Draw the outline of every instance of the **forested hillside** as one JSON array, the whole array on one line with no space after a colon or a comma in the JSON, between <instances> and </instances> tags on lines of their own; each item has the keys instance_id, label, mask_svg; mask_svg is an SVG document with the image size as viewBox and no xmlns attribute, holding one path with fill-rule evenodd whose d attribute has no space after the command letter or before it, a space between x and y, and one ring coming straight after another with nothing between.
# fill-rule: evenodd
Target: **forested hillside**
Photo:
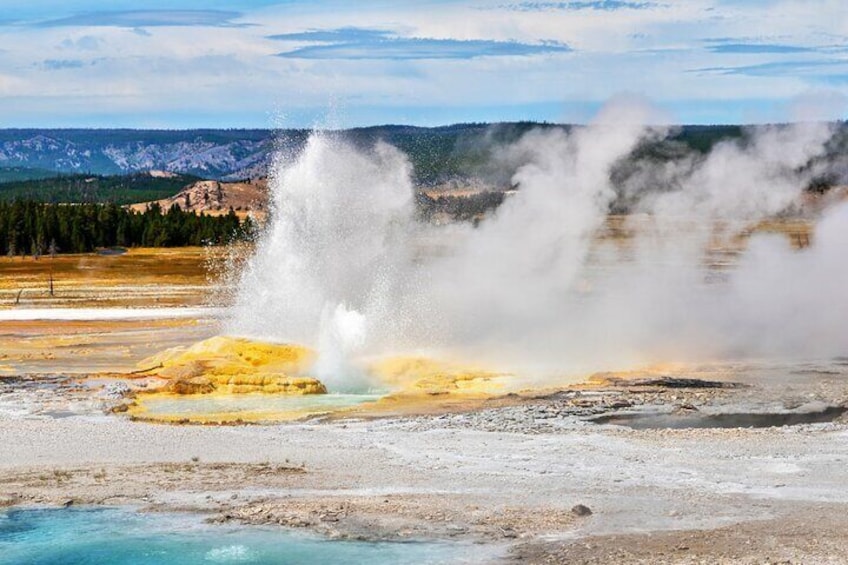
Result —
<instances>
[{"instance_id":1,"label":"forested hillside","mask_svg":"<svg viewBox=\"0 0 848 565\"><path fill-rule=\"evenodd\" d=\"M174 195L187 185L200 180L196 177L176 174L159 175L144 173L127 175L107 176L101 175L55 175L48 178L4 182L0 183L0 201L27 200L58 203L103 203L128 204L139 202L157 200Z\"/></svg>"},{"instance_id":2,"label":"forested hillside","mask_svg":"<svg viewBox=\"0 0 848 565\"><path fill-rule=\"evenodd\" d=\"M295 156L309 137L309 130L206 130L168 131L116 130L0 130L0 202L20 198L45 202L110 202L125 204L168 199L200 179L255 179L266 175L275 150ZM504 149L534 128L568 130L574 126L531 122L462 124L431 128L387 125L328 132L367 149L380 139L399 148L408 156L413 167L413 182L419 190L442 189L506 190L512 187L514 164L504 159ZM742 126L685 126L673 129L663 140L644 143L612 170L614 184L621 185L642 165L694 158L707 153L718 143L727 139L746 143L750 129ZM829 172L814 182L816 190L848 182L848 128L841 122L826 154L817 159L826 163L808 163ZM626 198L615 204L625 210ZM163 171L152 176L151 170Z\"/></svg>"}]
</instances>

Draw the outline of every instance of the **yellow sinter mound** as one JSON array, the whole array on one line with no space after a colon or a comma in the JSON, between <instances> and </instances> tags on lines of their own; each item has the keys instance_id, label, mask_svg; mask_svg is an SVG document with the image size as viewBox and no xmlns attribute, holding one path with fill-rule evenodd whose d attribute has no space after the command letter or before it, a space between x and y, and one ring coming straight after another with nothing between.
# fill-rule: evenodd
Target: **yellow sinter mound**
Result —
<instances>
[{"instance_id":1,"label":"yellow sinter mound","mask_svg":"<svg viewBox=\"0 0 848 565\"><path fill-rule=\"evenodd\" d=\"M188 347L178 347L164 351L140 363L140 366L147 368L146 372L169 380L166 391L177 394L236 393L303 394L322 394L327 392L325 386L316 379L302 375L314 362L314 353L307 348L296 345L263 343L240 338L217 336Z\"/></svg>"},{"instance_id":2,"label":"yellow sinter mound","mask_svg":"<svg viewBox=\"0 0 848 565\"><path fill-rule=\"evenodd\" d=\"M326 394L326 388L320 381L304 375L314 364L317 354L303 346L266 343L231 337L219 336L185 347L166 350L140 363L140 374L161 379L162 387L138 392L127 410L130 417L149 421L213 424L282 421L331 412L369 416L388 413L421 413L464 407L513 391L520 383L513 375L488 371L481 368L414 356L386 358L361 366L373 379L373 386L385 389L387 394L374 401L334 406L330 404L309 404L309 398L291 399L291 406L279 404L287 399L268 399L268 405L256 404L257 398L246 398L243 405L228 395L234 394L259 393L286 395ZM184 401L198 401L199 413L192 413ZM161 408L175 401L178 408ZM158 408L150 408L159 401Z\"/></svg>"}]
</instances>

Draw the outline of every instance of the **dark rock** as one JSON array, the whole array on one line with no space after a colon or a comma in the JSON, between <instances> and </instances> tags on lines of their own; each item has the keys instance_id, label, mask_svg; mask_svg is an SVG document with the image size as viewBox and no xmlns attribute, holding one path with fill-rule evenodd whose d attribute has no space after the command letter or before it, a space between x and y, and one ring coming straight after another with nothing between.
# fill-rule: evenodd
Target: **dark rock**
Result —
<instances>
[{"instance_id":1,"label":"dark rock","mask_svg":"<svg viewBox=\"0 0 848 565\"><path fill-rule=\"evenodd\" d=\"M629 381L622 381L622 384L629 386L650 387L673 388L736 388L741 385L738 383L714 381L692 378L684 378L676 377L662 376L655 378L640 379Z\"/></svg>"},{"instance_id":2,"label":"dark rock","mask_svg":"<svg viewBox=\"0 0 848 565\"><path fill-rule=\"evenodd\" d=\"M578 504L571 508L571 512L577 516L583 517L588 516L592 514L592 510L587 506L582 504Z\"/></svg>"}]
</instances>

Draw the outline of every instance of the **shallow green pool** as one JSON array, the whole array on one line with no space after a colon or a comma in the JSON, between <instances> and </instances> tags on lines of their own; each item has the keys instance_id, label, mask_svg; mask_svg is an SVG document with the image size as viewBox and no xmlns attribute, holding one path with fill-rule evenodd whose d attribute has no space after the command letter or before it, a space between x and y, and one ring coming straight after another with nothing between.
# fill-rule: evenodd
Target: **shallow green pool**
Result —
<instances>
[{"instance_id":1,"label":"shallow green pool","mask_svg":"<svg viewBox=\"0 0 848 565\"><path fill-rule=\"evenodd\" d=\"M283 415L296 413L302 415L319 414L380 399L381 394L332 394L315 395L277 395L257 394L225 395L191 395L143 398L142 403L145 409L144 416L155 417L172 417L202 418L206 416L226 415L232 418L244 415L248 420L266 419L273 420Z\"/></svg>"}]
</instances>

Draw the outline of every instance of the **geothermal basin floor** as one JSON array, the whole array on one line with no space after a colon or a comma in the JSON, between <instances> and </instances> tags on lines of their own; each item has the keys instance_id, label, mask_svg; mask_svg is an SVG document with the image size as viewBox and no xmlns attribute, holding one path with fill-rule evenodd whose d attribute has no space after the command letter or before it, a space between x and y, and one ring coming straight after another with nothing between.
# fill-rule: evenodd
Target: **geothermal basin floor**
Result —
<instances>
[{"instance_id":1,"label":"geothermal basin floor","mask_svg":"<svg viewBox=\"0 0 848 565\"><path fill-rule=\"evenodd\" d=\"M117 415L9 416L0 419L0 505L67 504L140 505L147 509L201 512L214 522L282 525L343 539L447 539L478 542L499 550L486 559L574 563L844 563L848 557L848 426L841 417L832 422L761 428L636 429L592 423L567 406L580 406L612 394L571 391L512 406L451 414L258 426L174 426L130 421ZM732 408L746 406L767 392L753 385L733 392L684 391L614 392L617 407L628 397L637 402L620 410L662 410L662 402L701 401L701 411L714 404ZM802 396L844 395L840 380L831 375L814 385L803 382L790 388ZM590 509L591 513L572 509L579 504Z\"/></svg>"}]
</instances>

